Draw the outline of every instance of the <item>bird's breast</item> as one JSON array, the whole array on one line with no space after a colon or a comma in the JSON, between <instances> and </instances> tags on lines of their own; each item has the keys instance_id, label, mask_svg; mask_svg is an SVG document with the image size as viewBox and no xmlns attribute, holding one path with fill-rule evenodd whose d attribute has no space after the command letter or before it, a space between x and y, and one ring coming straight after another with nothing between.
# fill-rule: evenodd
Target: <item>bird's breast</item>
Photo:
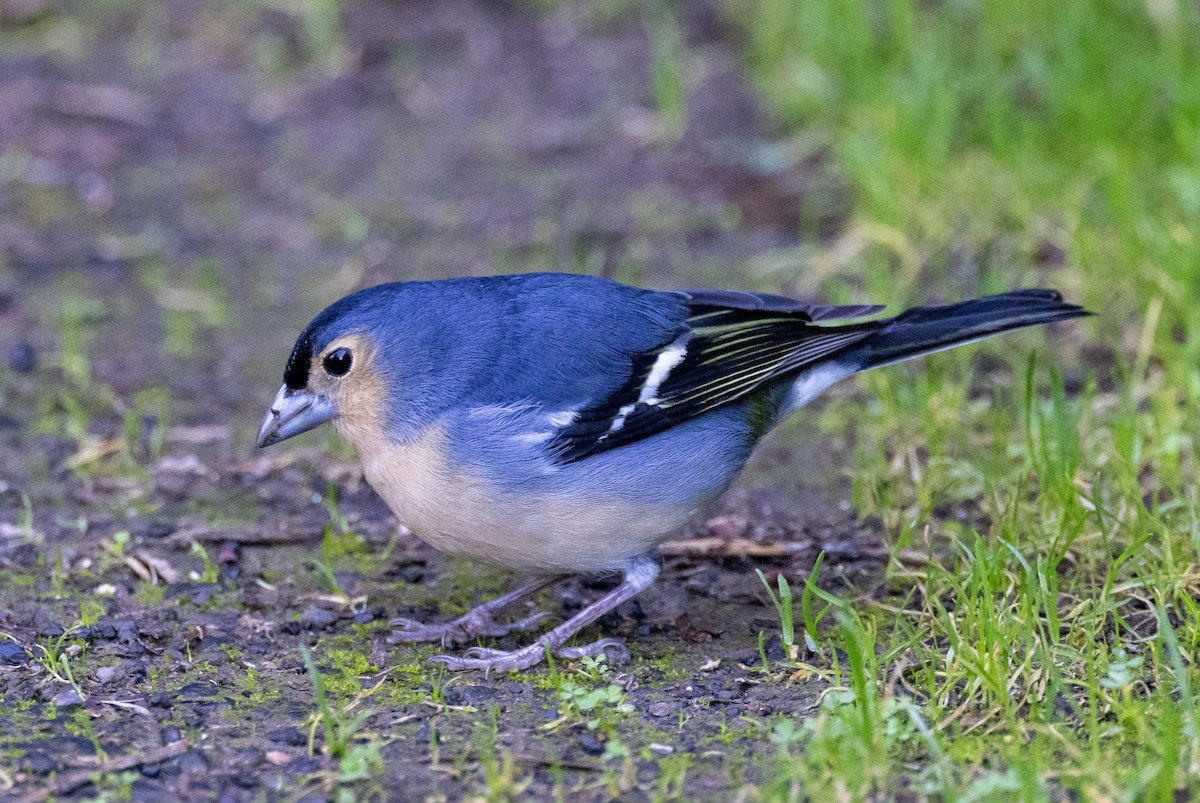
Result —
<instances>
[{"instance_id":1,"label":"bird's breast","mask_svg":"<svg viewBox=\"0 0 1200 803\"><path fill-rule=\"evenodd\" d=\"M368 481L396 516L420 538L443 552L464 555L522 571L561 573L596 572L618 569L630 558L648 551L685 524L696 509L674 505L654 505L606 494L575 489L503 489L451 461L444 431L435 425L408 443L355 443Z\"/></svg>"}]
</instances>

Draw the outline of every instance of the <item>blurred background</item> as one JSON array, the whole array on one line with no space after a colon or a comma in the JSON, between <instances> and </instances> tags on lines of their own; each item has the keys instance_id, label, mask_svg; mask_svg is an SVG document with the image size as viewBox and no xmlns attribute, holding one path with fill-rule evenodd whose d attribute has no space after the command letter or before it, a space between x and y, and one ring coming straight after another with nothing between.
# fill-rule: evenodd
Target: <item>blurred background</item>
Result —
<instances>
[{"instance_id":1,"label":"blurred background","mask_svg":"<svg viewBox=\"0 0 1200 803\"><path fill-rule=\"evenodd\" d=\"M1024 286L1052 286L1102 314L1095 321L1012 335L836 387L814 415L798 416L765 444L742 484L779 490L793 507L853 503L864 515L886 509L872 476L913 477L933 450L953 460L1009 461L1027 359L1037 351L1050 369L1029 374L1042 392L1054 381L1072 395L1092 388L1118 419L1141 408L1160 411L1121 436L1132 470L1145 463L1179 478L1193 465L1195 429L1179 425L1200 412L1200 324L1192 308L1200 292L1200 266L1193 240L1200 197L1200 11L1172 0L1037 2L797 0L434 2L304 0L237 2L2 0L0 20L0 425L8 431L0 476L16 489L66 468L86 481L138 470L164 455L172 427L216 426L228 460L244 460L294 338L314 313L348 292L377 282L540 270L586 271L645 286L749 288L835 302L936 303ZM931 494L971 500L979 485L948 469ZM327 427L300 440L350 461L347 449ZM20 497L7 493L0 503L15 513ZM797 455L815 462L798 474ZM821 450L796 451L818 437Z\"/></svg>"},{"instance_id":2,"label":"blurred background","mask_svg":"<svg viewBox=\"0 0 1200 803\"><path fill-rule=\"evenodd\" d=\"M588 271L650 286L755 285L814 295L822 285L795 250L801 238L802 203L816 211L812 231L838 232L848 211L848 188L813 166L824 159L816 145L775 140L731 38L736 30L717 5L363 2L61 3L20 0L3 5L0 74L0 290L10 373L37 366L38 381L58 384L63 397L36 405L37 427L78 439L87 433L73 406L87 407L87 431L98 436L115 403L179 423L222 422L249 434L276 384L293 339L318 309L354 289L377 282L540 270Z\"/></svg>"},{"instance_id":3,"label":"blurred background","mask_svg":"<svg viewBox=\"0 0 1200 803\"><path fill-rule=\"evenodd\" d=\"M746 287L837 301L937 302L1029 284L1055 286L1104 314L1096 326L1058 334L1072 349L1053 346L1070 384L1157 361L1194 404L1200 335L1191 305L1200 284L1193 230L1200 202L1200 65L1196 8L1170 1L1045 3L761 0L552 2L180 2L5 0L0 6L0 324L7 359L0 386L8 419L72 439L109 435L124 411L177 423L222 421L247 434L272 388L293 337L314 312L345 293L379 281L550 269L596 273L643 285ZM1026 336L974 351L974 360L1027 352L1043 341ZM17 379L32 375L55 393L20 394ZM962 372L972 357L952 356L935 371Z\"/></svg>"}]
</instances>

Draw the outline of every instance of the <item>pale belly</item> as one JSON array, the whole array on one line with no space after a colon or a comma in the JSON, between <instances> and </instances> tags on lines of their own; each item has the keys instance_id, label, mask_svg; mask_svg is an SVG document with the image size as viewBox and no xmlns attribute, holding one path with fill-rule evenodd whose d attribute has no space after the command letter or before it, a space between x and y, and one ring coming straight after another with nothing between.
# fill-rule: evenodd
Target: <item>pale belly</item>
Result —
<instances>
[{"instance_id":1,"label":"pale belly","mask_svg":"<svg viewBox=\"0 0 1200 803\"><path fill-rule=\"evenodd\" d=\"M563 494L535 493L497 494L477 479L449 468L435 436L411 444L359 449L366 478L398 518L421 539L445 553L466 556L518 570L543 573L605 572L619 569L631 558L649 551L686 524L699 507L636 504L618 498L579 500Z\"/></svg>"}]
</instances>

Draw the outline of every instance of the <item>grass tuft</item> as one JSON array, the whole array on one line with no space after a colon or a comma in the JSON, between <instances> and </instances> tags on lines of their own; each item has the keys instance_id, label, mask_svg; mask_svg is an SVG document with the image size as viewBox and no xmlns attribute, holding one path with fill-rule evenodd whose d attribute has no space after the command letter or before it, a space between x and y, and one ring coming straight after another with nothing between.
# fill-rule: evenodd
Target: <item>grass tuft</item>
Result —
<instances>
[{"instance_id":1,"label":"grass tuft","mask_svg":"<svg viewBox=\"0 0 1200 803\"><path fill-rule=\"evenodd\" d=\"M865 797L898 790L953 799L1183 799L1200 795L1194 706L1200 683L1200 547L1197 496L1200 402L1200 322L1191 306L1200 293L1200 254L1193 241L1200 215L1200 11L1188 4L1074 0L1054 4L981 2L929 4L911 0L728 0L729 17L742 27L746 63L785 140L826 156L824 182L844 187L852 213L837 236L801 253L829 297L878 297L897 304L959 298L1026 285L1055 285L1099 314L1092 320L1014 336L863 376L864 405L827 407L822 425L856 445L855 508L882 521L891 553L882 586L859 590L822 633L838 687L826 695L816 720L779 725L775 735L785 760L770 787L781 798Z\"/></svg>"}]
</instances>

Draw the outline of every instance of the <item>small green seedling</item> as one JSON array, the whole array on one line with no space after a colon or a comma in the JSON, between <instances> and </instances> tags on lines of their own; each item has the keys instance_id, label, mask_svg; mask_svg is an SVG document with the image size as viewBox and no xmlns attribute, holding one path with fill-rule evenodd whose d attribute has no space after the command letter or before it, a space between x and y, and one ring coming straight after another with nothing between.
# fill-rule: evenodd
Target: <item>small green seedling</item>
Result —
<instances>
[{"instance_id":1,"label":"small green seedling","mask_svg":"<svg viewBox=\"0 0 1200 803\"><path fill-rule=\"evenodd\" d=\"M777 596L761 569L756 569L756 573L765 588L777 612L780 622L780 639L786 656L789 661L797 661L799 649L795 642L793 595L789 583L782 574L777 575L778 592Z\"/></svg>"},{"instance_id":2,"label":"small green seedling","mask_svg":"<svg viewBox=\"0 0 1200 803\"><path fill-rule=\"evenodd\" d=\"M310 652L306 646L301 645L300 649L307 672L313 685L314 695L317 705L317 713L313 716L309 736L309 755L315 752L315 734L318 727L323 729L326 750L330 756L340 760L350 755L356 733L365 721L371 716L371 712L365 712L351 718L347 717L346 712L330 705L327 697L324 680Z\"/></svg>"},{"instance_id":3,"label":"small green seedling","mask_svg":"<svg viewBox=\"0 0 1200 803\"><path fill-rule=\"evenodd\" d=\"M66 630L52 642L44 644L39 643L34 646L41 651L41 656L34 656L47 672L57 681L69 685L79 696L82 701L87 699L74 675L66 649L67 643L71 639L71 634L82 628L83 624L77 623Z\"/></svg>"},{"instance_id":4,"label":"small green seedling","mask_svg":"<svg viewBox=\"0 0 1200 803\"><path fill-rule=\"evenodd\" d=\"M322 555L320 559L310 559L311 564L318 570L321 583L329 593L342 598L347 605L351 598L341 586L336 578L333 567L333 541L335 537L335 524L331 521L325 528L322 544Z\"/></svg>"},{"instance_id":5,"label":"small green seedling","mask_svg":"<svg viewBox=\"0 0 1200 803\"><path fill-rule=\"evenodd\" d=\"M216 583L219 579L219 569L211 559L207 550L204 546L197 541L191 541L190 550L193 554L201 558L203 562L203 570L198 577L199 581L205 583Z\"/></svg>"}]
</instances>

